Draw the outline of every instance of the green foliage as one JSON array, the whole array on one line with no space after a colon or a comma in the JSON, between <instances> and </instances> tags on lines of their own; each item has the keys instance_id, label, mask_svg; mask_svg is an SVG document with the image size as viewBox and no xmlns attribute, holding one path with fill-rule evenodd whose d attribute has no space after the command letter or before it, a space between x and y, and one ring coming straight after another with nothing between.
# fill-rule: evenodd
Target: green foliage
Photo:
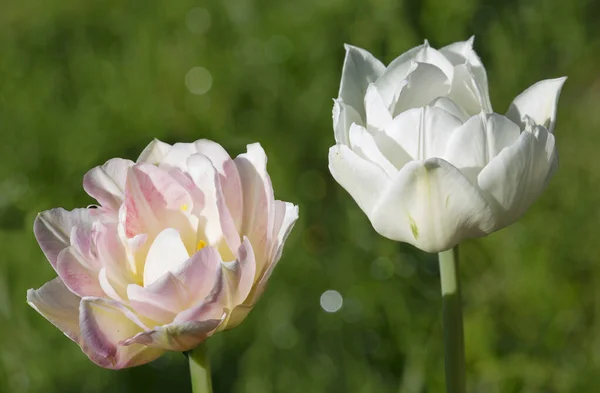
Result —
<instances>
[{"instance_id":1,"label":"green foliage","mask_svg":"<svg viewBox=\"0 0 600 393\"><path fill-rule=\"evenodd\" d=\"M327 149L334 143L331 122L332 97L337 95L345 42L365 47L387 62L427 37L435 47L476 35L476 48L487 66L493 105L502 113L515 95L540 79L569 75L561 100L556 133L562 166L539 202L516 224L484 239L467 242L461 250L469 391L487 393L538 392L596 392L600 381L600 272L598 239L600 179L600 105L598 1L537 0L530 2L479 0L372 0L362 1L328 0L116 1L25 0L0 2L0 391L9 393L142 392L190 391L185 358L175 353L146 366L117 372L99 369L73 344L25 303L26 289L39 286L56 275L39 250L31 231L35 213L60 205L68 209L92 203L80 186L85 171L114 156L134 158L153 137L170 142L210 138L224 145L233 155L243 151L245 144L259 140L269 155L269 169L278 198L299 203L301 216L265 295L241 327L210 338L216 392L256 393L381 392L442 392L444 384L439 279L436 257L379 237L350 197L332 180L327 169ZM208 93L194 96L186 87L186 74L194 67L204 67L213 79ZM334 288L344 296L344 307L337 313L327 314L318 306L321 293Z\"/></svg>"}]
</instances>

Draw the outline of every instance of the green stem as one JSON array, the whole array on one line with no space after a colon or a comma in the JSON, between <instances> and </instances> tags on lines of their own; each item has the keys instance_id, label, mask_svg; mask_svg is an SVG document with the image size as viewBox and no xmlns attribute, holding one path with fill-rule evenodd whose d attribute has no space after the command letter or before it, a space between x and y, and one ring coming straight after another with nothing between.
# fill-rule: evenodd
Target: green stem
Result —
<instances>
[{"instance_id":1,"label":"green stem","mask_svg":"<svg viewBox=\"0 0 600 393\"><path fill-rule=\"evenodd\" d=\"M192 389L192 393L212 393L212 387L210 365L207 354L207 350L204 344L202 344L190 351L186 353L189 361L190 373Z\"/></svg>"},{"instance_id":2,"label":"green stem","mask_svg":"<svg viewBox=\"0 0 600 393\"><path fill-rule=\"evenodd\" d=\"M439 253L439 259L443 308L444 342L445 340L445 367L448 393L466 393L466 387L464 344L463 321L458 263L458 245L451 250L445 251Z\"/></svg>"}]
</instances>

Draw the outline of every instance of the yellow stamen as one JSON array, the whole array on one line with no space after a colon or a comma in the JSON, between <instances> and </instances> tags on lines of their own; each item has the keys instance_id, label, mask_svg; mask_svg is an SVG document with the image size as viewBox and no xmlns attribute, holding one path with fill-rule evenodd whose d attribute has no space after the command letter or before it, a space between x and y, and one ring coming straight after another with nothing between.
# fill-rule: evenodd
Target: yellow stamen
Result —
<instances>
[{"instance_id":1,"label":"yellow stamen","mask_svg":"<svg viewBox=\"0 0 600 393\"><path fill-rule=\"evenodd\" d=\"M187 211L189 206L186 204L182 204L184 205L181 205L180 209L183 211Z\"/></svg>"},{"instance_id":2,"label":"yellow stamen","mask_svg":"<svg viewBox=\"0 0 600 393\"><path fill-rule=\"evenodd\" d=\"M201 240L199 242L198 240L197 247L197 251L201 250L202 248L206 247L207 243L205 241Z\"/></svg>"}]
</instances>

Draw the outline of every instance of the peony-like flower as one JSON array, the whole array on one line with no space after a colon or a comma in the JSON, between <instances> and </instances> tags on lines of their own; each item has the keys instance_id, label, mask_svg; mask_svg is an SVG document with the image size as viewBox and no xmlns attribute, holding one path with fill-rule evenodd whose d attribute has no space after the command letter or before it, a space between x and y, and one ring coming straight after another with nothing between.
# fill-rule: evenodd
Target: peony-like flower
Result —
<instances>
[{"instance_id":1,"label":"peony-like flower","mask_svg":"<svg viewBox=\"0 0 600 393\"><path fill-rule=\"evenodd\" d=\"M58 208L40 213L34 223L35 237L58 276L37 290L28 290L28 303L81 347L90 359L102 367L117 369L146 363L160 356L165 350L184 351L194 348L214 332L235 327L244 319L264 290L266 283L281 255L284 243L298 216L298 206L275 199L266 166L267 157L259 144L248 145L248 151L233 160L219 144L207 140L171 145L155 140L143 152L137 162L116 158L88 172L83 181L85 191L99 202L99 206L68 211Z\"/></svg>"},{"instance_id":2,"label":"peony-like flower","mask_svg":"<svg viewBox=\"0 0 600 393\"><path fill-rule=\"evenodd\" d=\"M464 239L482 236L507 226L521 217L543 191L558 166L554 134L557 101L565 78L540 81L516 97L505 116L493 112L489 98L486 71L472 47L473 39L463 42L458 42L437 50L425 43L401 55L387 67L365 50L347 45L339 96L334 105L333 120L336 143L329 151L329 165L332 175L353 198L368 217L376 231L389 239L410 243L427 252L437 252L451 248Z\"/></svg>"}]
</instances>

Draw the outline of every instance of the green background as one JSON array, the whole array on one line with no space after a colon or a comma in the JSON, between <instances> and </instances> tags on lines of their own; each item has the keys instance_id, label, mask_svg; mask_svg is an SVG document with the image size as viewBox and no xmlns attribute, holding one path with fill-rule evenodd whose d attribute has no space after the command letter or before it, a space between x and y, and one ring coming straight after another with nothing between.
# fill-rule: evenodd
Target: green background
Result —
<instances>
[{"instance_id":1,"label":"green background","mask_svg":"<svg viewBox=\"0 0 600 393\"><path fill-rule=\"evenodd\" d=\"M300 218L263 298L242 326L209 339L216 393L323 392L442 392L444 384L439 279L436 257L378 236L354 202L331 178L327 169L327 150L334 143L331 121L332 98L337 96L345 42L366 48L386 62L427 38L435 48L476 35L475 47L487 68L493 107L502 114L514 96L538 80L569 75L560 100L556 133L561 166L546 192L521 221L487 238L466 242L461 249L469 392L597 392L600 384L600 244L598 240L600 181L600 2L587 0L503 1L457 0L309 0L137 1L5 0L0 3L0 376L0 391L10 393L38 392L189 392L185 357L172 353L149 365L116 372L95 367L77 347L25 303L25 292L56 276L32 237L32 223L36 213L59 205L68 209L93 203L80 187L83 174L114 156L134 159L154 136L168 142L208 138L220 142L235 156L249 143L259 141L267 151L276 197L300 204ZM211 74L211 89L203 95L192 94L186 86L186 74L194 67L203 67ZM341 292L345 304L338 313L327 314L319 305L320 295L329 288ZM207 83L188 78L191 87Z\"/></svg>"}]
</instances>

